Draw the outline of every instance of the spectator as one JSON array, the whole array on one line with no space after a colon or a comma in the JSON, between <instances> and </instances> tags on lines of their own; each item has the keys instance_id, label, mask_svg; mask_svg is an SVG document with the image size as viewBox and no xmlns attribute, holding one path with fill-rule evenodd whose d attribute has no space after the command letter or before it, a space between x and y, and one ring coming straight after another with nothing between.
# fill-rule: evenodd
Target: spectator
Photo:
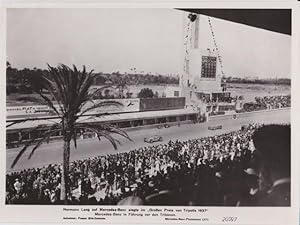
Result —
<instances>
[{"instance_id":1,"label":"spectator","mask_svg":"<svg viewBox=\"0 0 300 225\"><path fill-rule=\"evenodd\" d=\"M291 171L290 164L291 157L290 150L290 127L286 125L270 125L259 128L254 134L253 138L254 144L257 150L257 156L260 160L257 166L259 172L260 182L260 190L263 194L258 203L263 206L290 206L290 169ZM265 190L265 187L269 187L269 188ZM265 181L268 184L264 184Z\"/></svg>"},{"instance_id":2,"label":"spectator","mask_svg":"<svg viewBox=\"0 0 300 225\"><path fill-rule=\"evenodd\" d=\"M22 184L20 183L18 178L15 179L14 188L17 194L21 194L20 193L22 189Z\"/></svg>"}]
</instances>

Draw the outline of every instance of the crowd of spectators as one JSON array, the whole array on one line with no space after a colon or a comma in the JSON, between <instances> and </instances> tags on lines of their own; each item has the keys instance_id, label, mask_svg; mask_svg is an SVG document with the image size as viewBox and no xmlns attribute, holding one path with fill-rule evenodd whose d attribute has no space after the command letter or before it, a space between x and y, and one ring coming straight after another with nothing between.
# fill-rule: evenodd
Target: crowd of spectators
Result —
<instances>
[{"instance_id":1,"label":"crowd of spectators","mask_svg":"<svg viewBox=\"0 0 300 225\"><path fill-rule=\"evenodd\" d=\"M254 102L245 103L243 108L245 112L246 111L254 111L270 109L276 109L280 108L291 107L291 96L289 95L279 95L277 96L272 96L256 97Z\"/></svg>"},{"instance_id":2,"label":"crowd of spectators","mask_svg":"<svg viewBox=\"0 0 300 225\"><path fill-rule=\"evenodd\" d=\"M111 154L83 160L75 161L70 164L69 182L70 190L68 194L70 204L89 204L114 205L129 196L134 196L146 205L205 205L222 206L253 205L258 204L254 194L258 187L258 174L253 172L257 162L255 155L255 148L252 141L253 134L260 125L243 126L240 130L220 135L182 141L169 141L169 143L145 147L122 153ZM35 168L7 174L6 179L6 204L60 204L60 193L61 165L49 165L42 168ZM265 186L269 186L268 179L265 179Z\"/></svg>"},{"instance_id":3,"label":"crowd of spectators","mask_svg":"<svg viewBox=\"0 0 300 225\"><path fill-rule=\"evenodd\" d=\"M257 111L261 110L274 109L282 108L291 107L291 96L289 95L278 95L276 96L271 96L255 97L255 98L253 102L245 102L242 109L236 110L238 113L245 112ZM221 113L213 111L212 111L211 115L218 115L223 113L229 109L222 109L225 107L229 107L228 105L226 106L220 105L220 103L237 103L239 99L240 100L242 101L243 100L242 96L237 96L233 98L232 97L224 98L212 99L212 100L204 98L202 98L202 101L207 104L211 107L215 107L216 109L219 104L219 110Z\"/></svg>"},{"instance_id":4,"label":"crowd of spectators","mask_svg":"<svg viewBox=\"0 0 300 225\"><path fill-rule=\"evenodd\" d=\"M203 97L201 99L203 103L211 105L217 105L219 103L233 103L237 102L237 100L241 98L241 96L237 96L233 97L228 96L228 97L209 98Z\"/></svg>"}]
</instances>

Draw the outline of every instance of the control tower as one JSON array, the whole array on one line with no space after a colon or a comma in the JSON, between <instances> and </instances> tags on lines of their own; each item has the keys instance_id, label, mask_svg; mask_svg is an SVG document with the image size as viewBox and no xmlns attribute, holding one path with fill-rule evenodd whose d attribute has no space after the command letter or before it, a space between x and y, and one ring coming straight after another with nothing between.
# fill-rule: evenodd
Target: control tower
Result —
<instances>
[{"instance_id":1,"label":"control tower","mask_svg":"<svg viewBox=\"0 0 300 225\"><path fill-rule=\"evenodd\" d=\"M205 49L199 48L201 40L199 36L200 24L200 15L184 13L183 16L183 68L182 76L180 78L180 85L182 88L182 92L186 99L187 105L191 105L199 107L205 102L218 99L225 95L230 95L230 93L225 93L221 83L221 70L217 52L208 48Z\"/></svg>"}]
</instances>

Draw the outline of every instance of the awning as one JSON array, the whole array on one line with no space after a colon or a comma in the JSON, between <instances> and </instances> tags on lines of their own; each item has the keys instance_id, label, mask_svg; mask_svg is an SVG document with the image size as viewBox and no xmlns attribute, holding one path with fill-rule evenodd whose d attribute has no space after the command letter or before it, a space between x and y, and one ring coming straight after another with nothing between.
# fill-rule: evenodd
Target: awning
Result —
<instances>
[{"instance_id":1,"label":"awning","mask_svg":"<svg viewBox=\"0 0 300 225\"><path fill-rule=\"evenodd\" d=\"M77 120L80 123L105 122L117 122L134 120L141 119L151 119L172 116L176 116L194 114L198 113L199 112L192 109L177 109L175 110L170 110L154 111L138 112L128 113L112 114L106 115L99 117L94 117L90 119L87 118L89 117L83 117ZM44 119L32 121L27 121L20 123L15 124L7 128L7 131L13 130L26 129L36 127L39 125L51 125L59 122L59 119L54 118L52 119ZM6 122L6 125L8 125L12 122Z\"/></svg>"}]
</instances>

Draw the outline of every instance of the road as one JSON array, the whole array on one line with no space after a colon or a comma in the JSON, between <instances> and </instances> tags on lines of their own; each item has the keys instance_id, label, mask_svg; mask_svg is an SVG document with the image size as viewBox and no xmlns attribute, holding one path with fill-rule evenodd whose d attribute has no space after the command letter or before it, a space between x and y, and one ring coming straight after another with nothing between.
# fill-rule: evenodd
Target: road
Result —
<instances>
[{"instance_id":1,"label":"road","mask_svg":"<svg viewBox=\"0 0 300 225\"><path fill-rule=\"evenodd\" d=\"M243 125L251 123L262 123L266 124L273 123L290 123L290 109L280 109L282 110L265 111L241 114L235 119L231 117L222 117L212 118L208 123L194 124L189 124L167 128L157 129L158 128L128 131L129 136L132 138L132 142L120 137L117 138L122 142L117 151L113 149L112 145L107 140L103 139L99 142L97 138L78 140L78 145L76 150L72 144L71 147L71 161L119 152L124 152L146 146L153 145L144 142L144 137L152 136L156 134L162 136L164 140L164 143L170 140L184 140L220 134L225 133L239 129ZM12 162L21 148L7 149L6 158L6 164L7 172L19 171L19 170L37 167L41 167L50 164L62 163L62 141L58 141L43 145L38 149L30 160L27 159L30 149L27 150L13 169L9 168ZM208 127L213 125L222 125L223 129L214 131L208 130Z\"/></svg>"}]
</instances>

